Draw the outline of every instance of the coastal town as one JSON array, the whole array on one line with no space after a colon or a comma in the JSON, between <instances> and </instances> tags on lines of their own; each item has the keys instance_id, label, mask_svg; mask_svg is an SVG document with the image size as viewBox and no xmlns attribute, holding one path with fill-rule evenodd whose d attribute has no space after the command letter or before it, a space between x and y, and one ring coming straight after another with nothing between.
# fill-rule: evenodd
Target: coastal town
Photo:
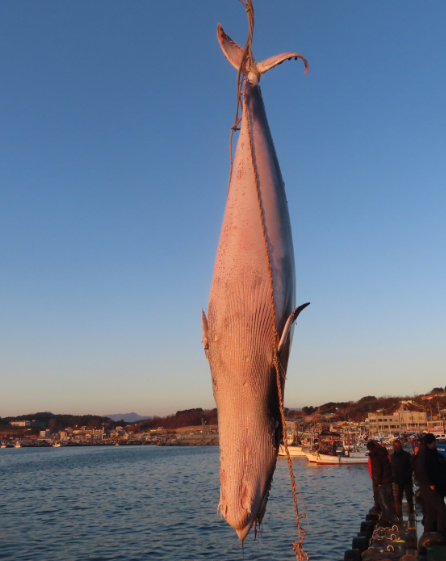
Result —
<instances>
[{"instance_id":1,"label":"coastal town","mask_svg":"<svg viewBox=\"0 0 446 561\"><path fill-rule=\"evenodd\" d=\"M360 525L360 532L353 538L351 548L344 551L344 561L398 560L403 559L430 561L444 558L444 537L432 529L423 488L413 490L412 470L417 466L416 481L421 481L420 461L416 466L414 458L422 456L430 439L438 442L435 453L446 457L446 388L434 388L430 393L411 397L384 397L366 396L355 402L329 402L320 406L286 410L286 439L288 449L281 444L278 452L279 456L304 457L305 465L339 466L358 465L368 466L372 481L369 491L370 503L373 495L374 504ZM6 448L48 448L102 446L218 446L219 438L216 410L197 408L180 411L165 417L141 417L135 414L106 417L91 415L78 416L53 414L48 412L0 419L0 454L10 457L16 455L13 449L10 453ZM401 457L410 463L410 493L406 484L404 507L408 509L403 511L403 496L393 495L399 487L386 482L392 500L385 501L375 483L375 472L380 473L376 463L384 461L393 475ZM417 520L425 520L425 528L417 527ZM441 557L424 557L428 550ZM386 540L387 549L383 558L382 540ZM412 557L401 557L406 553Z\"/></svg>"},{"instance_id":2,"label":"coastal town","mask_svg":"<svg viewBox=\"0 0 446 561\"><path fill-rule=\"evenodd\" d=\"M124 426L105 420L101 420L99 429L86 425L73 427L69 426L61 430L53 430L49 428L42 428L43 422L34 419L30 420L14 420L9 422L9 427L2 426L0 434L0 448L40 447L83 446L113 445L117 446L124 445L154 445L161 446L218 445L218 431L217 426L211 426L204 424L199 427L186 427L186 429L169 430L162 427L147 429L135 424L128 424Z\"/></svg>"},{"instance_id":3,"label":"coastal town","mask_svg":"<svg viewBox=\"0 0 446 561\"><path fill-rule=\"evenodd\" d=\"M43 446L132 445L183 446L218 445L218 424L215 410L205 410L198 408L178 412L166 417L153 417L132 422L114 421L110 418L91 415L77 416L40 413L15 417L0 418L0 447L11 448ZM408 436L430 432L442 439L446 438L446 389L434 388L430 393L410 398L382 397L366 396L356 402L336 403L327 403L319 407L308 407L286 410L288 443L301 436L317 436L324 433L332 432L351 435L352 439L359 438L364 441L369 438L384 439L399 436Z\"/></svg>"}]
</instances>

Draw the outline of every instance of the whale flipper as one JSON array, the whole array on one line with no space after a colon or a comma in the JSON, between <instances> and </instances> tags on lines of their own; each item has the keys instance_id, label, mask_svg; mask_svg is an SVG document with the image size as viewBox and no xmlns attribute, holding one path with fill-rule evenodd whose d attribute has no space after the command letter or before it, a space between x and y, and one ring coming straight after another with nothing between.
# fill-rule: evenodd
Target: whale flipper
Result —
<instances>
[{"instance_id":1,"label":"whale flipper","mask_svg":"<svg viewBox=\"0 0 446 561\"><path fill-rule=\"evenodd\" d=\"M296 308L289 316L284 328L282 334L278 347L277 353L279 354L283 348L289 336L290 331L293 324L302 310L306 308L310 303L305 303Z\"/></svg>"},{"instance_id":2,"label":"whale flipper","mask_svg":"<svg viewBox=\"0 0 446 561\"><path fill-rule=\"evenodd\" d=\"M209 347L208 328L208 322L204 310L202 310L202 331L203 335L202 340L204 347L205 351L210 348Z\"/></svg>"}]
</instances>

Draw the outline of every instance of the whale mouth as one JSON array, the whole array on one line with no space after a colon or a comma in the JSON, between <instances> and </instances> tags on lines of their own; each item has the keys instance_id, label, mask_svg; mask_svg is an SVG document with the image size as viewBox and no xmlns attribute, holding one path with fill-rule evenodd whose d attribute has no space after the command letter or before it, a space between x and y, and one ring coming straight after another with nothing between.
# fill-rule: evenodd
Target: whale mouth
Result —
<instances>
[{"instance_id":1,"label":"whale mouth","mask_svg":"<svg viewBox=\"0 0 446 561\"><path fill-rule=\"evenodd\" d=\"M243 487L239 496L239 501L232 504L225 500L224 502L219 504L219 511L226 520L235 530L240 540L243 542L250 531L254 523L261 524L264 515L269 494L270 484L266 486L262 495L259 493L250 494L246 485Z\"/></svg>"},{"instance_id":2,"label":"whale mouth","mask_svg":"<svg viewBox=\"0 0 446 561\"><path fill-rule=\"evenodd\" d=\"M237 499L233 501L224 500L219 506L219 510L228 523L235 529L240 540L243 542L250 530L256 517L259 505L259 501L249 493L247 485L243 485L242 488L237 491Z\"/></svg>"},{"instance_id":3,"label":"whale mouth","mask_svg":"<svg viewBox=\"0 0 446 561\"><path fill-rule=\"evenodd\" d=\"M253 523L253 520L252 520L242 529L236 529L237 534L241 542L243 543L251 528Z\"/></svg>"}]
</instances>

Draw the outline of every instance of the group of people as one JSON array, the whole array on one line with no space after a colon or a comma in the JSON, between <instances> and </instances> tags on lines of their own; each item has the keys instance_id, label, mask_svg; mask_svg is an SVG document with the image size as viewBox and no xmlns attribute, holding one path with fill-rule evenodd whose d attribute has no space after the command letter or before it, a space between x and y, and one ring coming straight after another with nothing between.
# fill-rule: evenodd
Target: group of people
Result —
<instances>
[{"instance_id":1,"label":"group of people","mask_svg":"<svg viewBox=\"0 0 446 561\"><path fill-rule=\"evenodd\" d=\"M435 436L429 432L423 438L419 447L415 448L413 455L403 449L401 441L397 439L393 443L393 454L389 455L388 450L376 442L371 440L367 445L369 452L369 470L373 485L373 492L375 504L373 511L381 514L380 526L391 526L402 517L402 502L404 493L407 501L408 515L414 514L413 473L419 486L425 532L439 532L446 535L446 506L444 500L446 493L446 459L437 451Z\"/></svg>"}]
</instances>

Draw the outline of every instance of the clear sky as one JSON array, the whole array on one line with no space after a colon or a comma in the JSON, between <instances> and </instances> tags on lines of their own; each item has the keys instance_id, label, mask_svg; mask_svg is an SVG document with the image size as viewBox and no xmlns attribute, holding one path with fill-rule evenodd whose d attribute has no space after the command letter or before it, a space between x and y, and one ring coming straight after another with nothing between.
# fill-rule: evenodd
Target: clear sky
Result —
<instances>
[{"instance_id":1,"label":"clear sky","mask_svg":"<svg viewBox=\"0 0 446 561\"><path fill-rule=\"evenodd\" d=\"M0 144L0 417L41 411L106 414L131 411L161 415L192 407L214 408L209 368L201 344L201 308L206 308L225 201L229 168L228 139L235 112L236 72L221 53L216 36L217 22L240 44L246 41L247 24L245 10L237 0L146 1L136 0L78 0L69 2L26 0L0 3ZM293 407L379 395L413 394L446 384L446 263L446 3L442 0L423 2L410 0L372 1L257 0L253 55L259 60L286 51L297 51L307 58L311 68L305 77L301 61L287 62L267 74L260 83L286 187L294 239L297 273L297 303L312 302L297 320L284 404Z\"/></svg>"}]
</instances>

